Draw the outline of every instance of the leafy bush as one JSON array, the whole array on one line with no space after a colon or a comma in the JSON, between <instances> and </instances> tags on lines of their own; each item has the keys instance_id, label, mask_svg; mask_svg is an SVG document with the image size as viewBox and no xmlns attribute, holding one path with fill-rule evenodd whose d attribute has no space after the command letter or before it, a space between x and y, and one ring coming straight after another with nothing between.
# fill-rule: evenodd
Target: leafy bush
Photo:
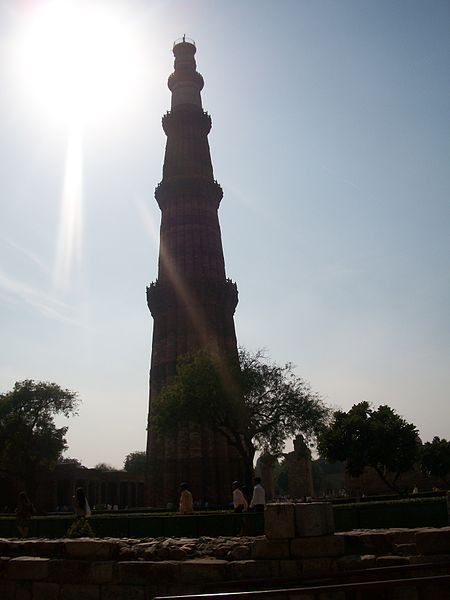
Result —
<instances>
[{"instance_id":1,"label":"leafy bush","mask_svg":"<svg viewBox=\"0 0 450 600\"><path fill-rule=\"evenodd\" d=\"M447 505L445 497L441 497L368 502L334 505L334 511L336 531L345 531L362 528L369 529L399 527L413 528L418 527L441 527L447 525Z\"/></svg>"},{"instance_id":2,"label":"leafy bush","mask_svg":"<svg viewBox=\"0 0 450 600\"><path fill-rule=\"evenodd\" d=\"M66 537L70 538L91 537L95 537L95 534L88 520L82 517L77 517L73 522L66 533Z\"/></svg>"}]
</instances>

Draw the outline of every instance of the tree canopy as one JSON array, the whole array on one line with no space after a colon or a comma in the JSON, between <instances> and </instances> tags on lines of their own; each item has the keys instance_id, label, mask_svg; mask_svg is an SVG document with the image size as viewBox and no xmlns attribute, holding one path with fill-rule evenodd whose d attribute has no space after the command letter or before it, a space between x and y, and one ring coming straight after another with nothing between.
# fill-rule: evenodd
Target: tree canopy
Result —
<instances>
[{"instance_id":1,"label":"tree canopy","mask_svg":"<svg viewBox=\"0 0 450 600\"><path fill-rule=\"evenodd\" d=\"M117 471L117 469L111 465L107 463L103 462L99 462L101 463L97 463L94 467L94 469L104 472L108 472Z\"/></svg>"},{"instance_id":2,"label":"tree canopy","mask_svg":"<svg viewBox=\"0 0 450 600\"><path fill-rule=\"evenodd\" d=\"M251 477L255 452L259 451L277 456L282 452L287 439L300 433L308 440L323 426L328 416L328 409L318 394L312 391L309 384L294 373L292 364L288 363L282 366L268 362L261 351L254 354L240 348L238 365L231 361L226 364L219 357L200 352L182 357L178 361L175 379L163 388L157 400L154 412L157 428L164 433L173 432L180 421L203 424L225 436L241 455L245 466L247 480Z\"/></svg>"},{"instance_id":3,"label":"tree canopy","mask_svg":"<svg viewBox=\"0 0 450 600\"><path fill-rule=\"evenodd\" d=\"M81 468L86 468L81 462L79 459L70 457L60 457L58 460L58 464L68 465L72 465Z\"/></svg>"},{"instance_id":4,"label":"tree canopy","mask_svg":"<svg viewBox=\"0 0 450 600\"><path fill-rule=\"evenodd\" d=\"M130 473L139 474L144 474L146 466L146 451L135 451L128 454L125 459L124 464L124 470Z\"/></svg>"},{"instance_id":5,"label":"tree canopy","mask_svg":"<svg viewBox=\"0 0 450 600\"><path fill-rule=\"evenodd\" d=\"M11 391L0 395L0 469L9 476L18 477L24 481L31 490L36 486L37 471L42 468L52 469L67 446L65 437L68 427L55 427L54 415L62 415L66 417L76 414L79 401L76 392L65 389L54 383L25 380L16 383Z\"/></svg>"},{"instance_id":6,"label":"tree canopy","mask_svg":"<svg viewBox=\"0 0 450 600\"><path fill-rule=\"evenodd\" d=\"M443 438L442 439L437 436L433 438L432 442L427 442L423 444L421 461L422 469L426 475L439 478L448 487L450 484L450 442Z\"/></svg>"},{"instance_id":7,"label":"tree canopy","mask_svg":"<svg viewBox=\"0 0 450 600\"><path fill-rule=\"evenodd\" d=\"M353 406L348 412L340 411L335 412L331 424L319 435L318 446L319 452L322 457L331 462L340 461L346 461L346 468L351 475L356 477L362 474L365 467L372 467L383 481L393 490L398 491L396 483L400 474L410 470L419 459L420 442L415 425L407 422L388 406L382 405L375 410L366 402L362 402Z\"/></svg>"}]
</instances>

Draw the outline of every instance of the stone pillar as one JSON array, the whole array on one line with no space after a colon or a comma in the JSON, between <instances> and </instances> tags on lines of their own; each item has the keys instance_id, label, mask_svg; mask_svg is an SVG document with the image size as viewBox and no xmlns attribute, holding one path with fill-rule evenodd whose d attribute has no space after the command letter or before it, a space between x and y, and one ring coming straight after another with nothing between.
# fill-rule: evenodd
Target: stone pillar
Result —
<instances>
[{"instance_id":1,"label":"stone pillar","mask_svg":"<svg viewBox=\"0 0 450 600\"><path fill-rule=\"evenodd\" d=\"M274 471L277 460L274 456L269 454L265 454L261 455L257 462L257 466L256 470L259 472L266 495L266 501L274 499L275 493Z\"/></svg>"},{"instance_id":2,"label":"stone pillar","mask_svg":"<svg viewBox=\"0 0 450 600\"><path fill-rule=\"evenodd\" d=\"M288 476L288 493L291 498L299 499L305 497L313 497L312 463L311 465L311 453L302 436L297 436L294 441L294 451L286 455L286 460Z\"/></svg>"}]
</instances>

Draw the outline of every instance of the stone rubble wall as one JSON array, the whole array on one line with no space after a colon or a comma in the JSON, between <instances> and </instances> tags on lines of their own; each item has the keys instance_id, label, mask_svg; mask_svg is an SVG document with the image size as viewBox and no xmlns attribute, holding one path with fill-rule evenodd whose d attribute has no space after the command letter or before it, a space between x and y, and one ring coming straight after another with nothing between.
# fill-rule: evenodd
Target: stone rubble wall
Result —
<instances>
[{"instance_id":1,"label":"stone rubble wall","mask_svg":"<svg viewBox=\"0 0 450 600\"><path fill-rule=\"evenodd\" d=\"M252 580L255 585L264 582L265 586L289 583L294 586L314 578L329 577L342 572L350 573L374 567L417 565L417 574L424 563L433 563L437 566L450 563L450 527L438 529L414 529L362 530L335 534L331 506L319 503L314 505L268 505L265 517L266 536L252 537L121 539L102 539L18 540L0 539L0 600L150 600L155 596L221 591L228 583Z\"/></svg>"},{"instance_id":2,"label":"stone rubble wall","mask_svg":"<svg viewBox=\"0 0 450 600\"><path fill-rule=\"evenodd\" d=\"M153 540L65 540L0 540L0 599L5 600L100 600L149 600L157 595L200 593L208 586L218 589L225 582L244 580L291 581L332 575L340 571L351 571L374 567L416 564L419 570L422 563L434 562L438 565L450 561L450 527L439 529L359 531L333 535L286 539L250 538L216 538ZM183 547L190 550L182 557L179 552Z\"/></svg>"}]
</instances>

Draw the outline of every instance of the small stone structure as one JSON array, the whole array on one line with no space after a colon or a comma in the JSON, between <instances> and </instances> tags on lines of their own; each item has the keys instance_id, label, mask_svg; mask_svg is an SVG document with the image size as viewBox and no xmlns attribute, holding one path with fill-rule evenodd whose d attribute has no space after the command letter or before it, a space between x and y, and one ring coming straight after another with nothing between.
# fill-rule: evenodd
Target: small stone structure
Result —
<instances>
[{"instance_id":1,"label":"small stone structure","mask_svg":"<svg viewBox=\"0 0 450 600\"><path fill-rule=\"evenodd\" d=\"M294 451L285 455L288 477L288 495L292 498L299 499L313 496L313 485L312 472L311 453L301 434L294 439Z\"/></svg>"},{"instance_id":2,"label":"small stone structure","mask_svg":"<svg viewBox=\"0 0 450 600\"><path fill-rule=\"evenodd\" d=\"M266 501L272 500L275 496L275 487L274 472L277 458L269 454L262 454L258 459L256 464L255 473L256 475L261 477L263 488L264 486L266 497Z\"/></svg>"}]
</instances>

